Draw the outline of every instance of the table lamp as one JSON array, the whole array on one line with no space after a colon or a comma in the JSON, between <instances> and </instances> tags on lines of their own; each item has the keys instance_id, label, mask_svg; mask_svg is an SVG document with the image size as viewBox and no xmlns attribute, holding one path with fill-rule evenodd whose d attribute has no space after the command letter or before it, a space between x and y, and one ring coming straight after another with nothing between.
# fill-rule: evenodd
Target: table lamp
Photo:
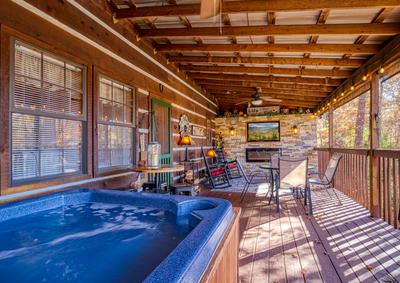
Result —
<instances>
[{"instance_id":1,"label":"table lamp","mask_svg":"<svg viewBox=\"0 0 400 283\"><path fill-rule=\"evenodd\" d=\"M179 146L180 145L186 146L185 153L185 160L182 162L187 162L189 161L188 156L188 146L192 144L192 140L190 136L189 135L185 135L183 136L182 136L179 142Z\"/></svg>"}]
</instances>

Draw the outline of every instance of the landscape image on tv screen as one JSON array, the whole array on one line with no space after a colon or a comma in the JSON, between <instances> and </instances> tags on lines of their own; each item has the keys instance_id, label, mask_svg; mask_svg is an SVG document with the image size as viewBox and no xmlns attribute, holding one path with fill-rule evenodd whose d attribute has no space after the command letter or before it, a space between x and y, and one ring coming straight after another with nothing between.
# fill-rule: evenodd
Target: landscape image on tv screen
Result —
<instances>
[{"instance_id":1,"label":"landscape image on tv screen","mask_svg":"<svg viewBox=\"0 0 400 283\"><path fill-rule=\"evenodd\" d=\"M256 122L252 123L248 123L247 126L247 141L279 141L280 139L280 123L278 122Z\"/></svg>"}]
</instances>

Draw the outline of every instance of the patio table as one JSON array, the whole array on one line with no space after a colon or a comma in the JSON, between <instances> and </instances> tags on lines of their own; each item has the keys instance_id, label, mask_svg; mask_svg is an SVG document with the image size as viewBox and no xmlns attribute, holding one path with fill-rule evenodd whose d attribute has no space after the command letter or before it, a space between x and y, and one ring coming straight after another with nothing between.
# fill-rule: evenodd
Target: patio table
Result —
<instances>
[{"instance_id":1,"label":"patio table","mask_svg":"<svg viewBox=\"0 0 400 283\"><path fill-rule=\"evenodd\" d=\"M258 166L261 168L259 169L261 169L270 171L271 179L270 185L271 187L271 195L269 201L269 205L271 202L273 197L274 191L274 171L279 175L279 167L273 165L269 163Z\"/></svg>"},{"instance_id":2,"label":"patio table","mask_svg":"<svg viewBox=\"0 0 400 283\"><path fill-rule=\"evenodd\" d=\"M269 204L271 203L274 193L274 188L275 184L274 179L274 174L273 176L274 171L275 171L279 179L279 167L271 164L272 163L268 163L266 164L260 165L259 168L265 170L269 170L271 175L271 184L270 182L271 188L271 195L269 200ZM308 165L308 170L311 170L316 169L316 166L312 165ZM400 213L399 214L400 216Z\"/></svg>"}]
</instances>

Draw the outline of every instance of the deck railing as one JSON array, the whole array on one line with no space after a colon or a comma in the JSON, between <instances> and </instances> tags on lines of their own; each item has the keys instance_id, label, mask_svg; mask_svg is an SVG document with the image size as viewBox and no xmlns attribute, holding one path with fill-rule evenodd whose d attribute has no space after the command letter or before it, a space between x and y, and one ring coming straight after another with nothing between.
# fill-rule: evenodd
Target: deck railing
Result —
<instances>
[{"instance_id":1,"label":"deck railing","mask_svg":"<svg viewBox=\"0 0 400 283\"><path fill-rule=\"evenodd\" d=\"M317 149L318 161L318 168L320 176L323 176L331 155L335 153L343 154L343 158L339 165L334 181L334 187L370 210L372 209L372 195L373 183L371 180L371 176L373 169L376 173L376 183L378 194L378 215L374 215L380 217L390 224L397 228L400 228L400 151L384 150L348 149L329 148Z\"/></svg>"}]
</instances>

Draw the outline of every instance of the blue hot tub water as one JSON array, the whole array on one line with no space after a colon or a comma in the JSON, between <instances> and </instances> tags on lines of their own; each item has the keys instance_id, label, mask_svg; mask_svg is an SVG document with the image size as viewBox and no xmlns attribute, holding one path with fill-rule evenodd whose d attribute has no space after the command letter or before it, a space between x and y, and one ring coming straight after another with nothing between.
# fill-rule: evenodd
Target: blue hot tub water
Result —
<instances>
[{"instance_id":1,"label":"blue hot tub water","mask_svg":"<svg viewBox=\"0 0 400 283\"><path fill-rule=\"evenodd\" d=\"M10 204L0 209L0 282L141 282L147 278L148 281L157 281L164 275L151 274L158 267L160 274L165 273L161 270L170 264L166 259L170 256L172 262L179 255L173 252L201 222L203 217L191 212L195 209L209 209L214 207L194 202L192 206L184 206L180 208L180 202L185 203L184 198L147 196L131 193L92 191L85 190L51 195L39 198L33 201L23 201L18 204ZM172 276L170 282L182 280L191 264L176 263L174 273L183 273L175 279ZM198 253L191 257L186 257L188 261L198 260ZM189 280L195 280L193 274L185 277ZM188 247L194 244L182 243L183 248ZM213 235L208 235L211 241ZM198 274L203 273L197 269Z\"/></svg>"}]
</instances>

